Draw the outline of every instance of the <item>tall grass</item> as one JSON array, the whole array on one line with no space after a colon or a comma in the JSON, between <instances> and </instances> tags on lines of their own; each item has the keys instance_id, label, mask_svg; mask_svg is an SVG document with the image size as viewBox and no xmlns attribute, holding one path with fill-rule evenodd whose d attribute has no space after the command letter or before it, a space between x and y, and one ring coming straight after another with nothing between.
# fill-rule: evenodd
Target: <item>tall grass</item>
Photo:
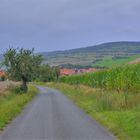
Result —
<instances>
[{"instance_id":1,"label":"tall grass","mask_svg":"<svg viewBox=\"0 0 140 140\"><path fill-rule=\"evenodd\" d=\"M60 91L62 91L68 96L79 106L86 112L94 118L96 119L107 127L116 135L117 135L119 139L126 140L135 139L133 140L138 140L140 139L140 135L139 131L140 127L140 118L139 120L140 110L140 64L137 64L133 65L127 65L120 67L114 68L107 70L99 71L95 73L85 74L81 75L77 75L65 77L60 77L60 82L64 82L62 83L51 83L46 85L52 87L62 90ZM63 84L66 83L68 84ZM85 85L87 86L82 86Z\"/></svg>"},{"instance_id":2,"label":"tall grass","mask_svg":"<svg viewBox=\"0 0 140 140\"><path fill-rule=\"evenodd\" d=\"M115 90L118 92L122 92L122 91L126 92L130 92L137 93L140 91L140 64L136 64L134 65L128 65L121 67L113 68L109 70L100 71L95 73L85 74L81 75L77 75L66 77L62 77L61 76L60 81L65 83L78 85L79 84L87 85L88 86L97 88L101 88L109 90Z\"/></svg>"},{"instance_id":3,"label":"tall grass","mask_svg":"<svg viewBox=\"0 0 140 140\"><path fill-rule=\"evenodd\" d=\"M37 88L36 88L32 86L31 85L27 94L19 94L15 93L15 90L10 90L12 89L5 91L6 92L0 94L0 129L2 129L19 113L20 113L23 108L24 108L25 104L29 102L34 96L38 91Z\"/></svg>"},{"instance_id":4,"label":"tall grass","mask_svg":"<svg viewBox=\"0 0 140 140\"><path fill-rule=\"evenodd\" d=\"M67 96L72 99L74 103L75 103L81 108L88 114L95 119L105 126L116 135L119 139L124 140L139 140L140 138L140 132L139 134L140 126L140 98L140 94L134 94L128 93L127 98L127 106L126 106L124 97L125 93L121 92L122 93L118 94L117 91L108 91L100 89L94 88L92 88L88 86L78 85L72 85L61 83L48 83L46 84L48 87L52 87L60 90Z\"/></svg>"}]
</instances>

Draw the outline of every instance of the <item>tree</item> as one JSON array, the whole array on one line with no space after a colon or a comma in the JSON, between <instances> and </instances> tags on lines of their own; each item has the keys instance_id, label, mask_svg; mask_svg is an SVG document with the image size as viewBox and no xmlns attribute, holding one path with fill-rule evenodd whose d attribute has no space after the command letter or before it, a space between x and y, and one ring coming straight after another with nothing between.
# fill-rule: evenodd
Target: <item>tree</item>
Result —
<instances>
[{"instance_id":1,"label":"tree","mask_svg":"<svg viewBox=\"0 0 140 140\"><path fill-rule=\"evenodd\" d=\"M40 81L45 82L55 81L58 80L60 74L60 70L59 67L52 67L48 65L45 65L45 64L41 66L40 69L40 70L36 79L36 80Z\"/></svg>"},{"instance_id":2,"label":"tree","mask_svg":"<svg viewBox=\"0 0 140 140\"><path fill-rule=\"evenodd\" d=\"M27 92L28 88L27 86L27 82L31 81L37 74L43 59L41 55L34 55L34 49L31 50L27 49L22 49L24 48L19 49L9 48L4 55L4 60L3 64L5 65L8 72L11 78L15 80L21 80L22 82L21 89L25 92Z\"/></svg>"},{"instance_id":3,"label":"tree","mask_svg":"<svg viewBox=\"0 0 140 140\"><path fill-rule=\"evenodd\" d=\"M57 66L53 69L55 69L56 79L58 81L60 74L60 68L61 67Z\"/></svg>"}]
</instances>

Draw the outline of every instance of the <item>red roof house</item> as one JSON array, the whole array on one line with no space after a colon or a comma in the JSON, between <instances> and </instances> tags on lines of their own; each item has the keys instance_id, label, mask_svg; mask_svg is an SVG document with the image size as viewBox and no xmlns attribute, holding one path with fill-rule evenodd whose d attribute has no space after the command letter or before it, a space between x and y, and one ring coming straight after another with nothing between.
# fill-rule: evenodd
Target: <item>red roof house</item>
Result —
<instances>
[{"instance_id":1,"label":"red roof house","mask_svg":"<svg viewBox=\"0 0 140 140\"><path fill-rule=\"evenodd\" d=\"M60 74L61 76L65 76L74 75L76 73L74 69L67 69L65 68L60 70Z\"/></svg>"},{"instance_id":2,"label":"red roof house","mask_svg":"<svg viewBox=\"0 0 140 140\"><path fill-rule=\"evenodd\" d=\"M2 77L6 77L6 75L7 75L5 71L0 70L0 79Z\"/></svg>"}]
</instances>

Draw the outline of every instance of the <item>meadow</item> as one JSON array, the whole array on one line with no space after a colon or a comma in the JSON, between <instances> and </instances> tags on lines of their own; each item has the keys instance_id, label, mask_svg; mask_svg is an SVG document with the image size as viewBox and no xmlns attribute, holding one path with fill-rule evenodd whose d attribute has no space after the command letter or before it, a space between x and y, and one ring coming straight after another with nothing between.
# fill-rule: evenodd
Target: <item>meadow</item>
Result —
<instances>
[{"instance_id":1,"label":"meadow","mask_svg":"<svg viewBox=\"0 0 140 140\"><path fill-rule=\"evenodd\" d=\"M104 67L109 68L121 66L126 64L130 62L135 60L136 59L140 57L140 55L133 55L135 56L124 57L120 58L122 57L114 59L113 60L112 56L104 56L101 60L94 63L93 64L92 66L95 67Z\"/></svg>"}]
</instances>

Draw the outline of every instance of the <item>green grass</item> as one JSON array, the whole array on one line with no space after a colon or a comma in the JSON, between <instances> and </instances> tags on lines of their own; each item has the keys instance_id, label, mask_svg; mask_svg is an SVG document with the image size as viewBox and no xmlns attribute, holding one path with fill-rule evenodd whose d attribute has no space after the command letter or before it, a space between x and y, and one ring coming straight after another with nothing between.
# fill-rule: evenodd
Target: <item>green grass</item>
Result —
<instances>
[{"instance_id":1,"label":"green grass","mask_svg":"<svg viewBox=\"0 0 140 140\"><path fill-rule=\"evenodd\" d=\"M126 58L117 59L113 60L111 56L107 56L102 59L101 61L97 62L94 64L93 63L93 67L98 67L96 66L101 67L108 67L108 68L120 66L125 65L129 62L134 60L138 58L140 58L140 55L136 55Z\"/></svg>"},{"instance_id":2,"label":"green grass","mask_svg":"<svg viewBox=\"0 0 140 140\"><path fill-rule=\"evenodd\" d=\"M18 94L14 92L16 90L9 90L4 92L6 93L1 93L0 96L0 129L2 129L15 117L21 112L25 105L26 104L38 93L38 89L33 86L29 86L29 90L27 94Z\"/></svg>"},{"instance_id":3,"label":"green grass","mask_svg":"<svg viewBox=\"0 0 140 140\"><path fill-rule=\"evenodd\" d=\"M140 126L140 98L140 93L134 94L130 93L128 94L127 105L126 102L125 97L125 93L122 92L118 94L118 92L114 91L108 91L100 89L97 89L85 86L77 85L71 85L60 83L49 83L45 84L49 87L52 87L60 90L67 96L72 99L74 103L75 103L85 111L85 112L98 121L110 130L115 135L120 139L123 140L139 140L140 138L140 132L139 134Z\"/></svg>"}]
</instances>

